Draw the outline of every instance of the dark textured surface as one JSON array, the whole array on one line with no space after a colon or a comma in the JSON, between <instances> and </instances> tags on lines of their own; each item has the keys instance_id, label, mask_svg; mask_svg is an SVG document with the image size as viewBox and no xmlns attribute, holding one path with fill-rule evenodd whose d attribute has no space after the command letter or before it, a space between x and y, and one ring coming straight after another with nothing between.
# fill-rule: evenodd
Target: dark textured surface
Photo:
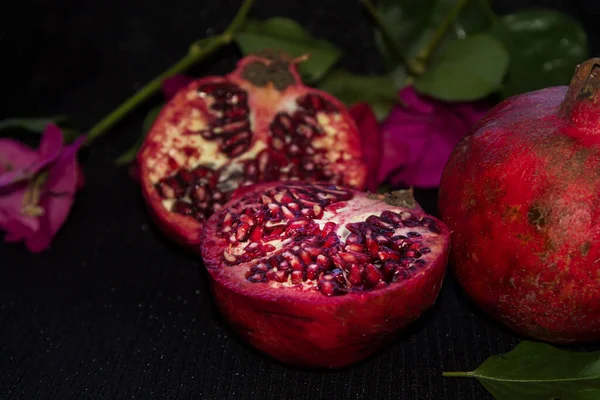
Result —
<instances>
[{"instance_id":1,"label":"dark textured surface","mask_svg":"<svg viewBox=\"0 0 600 400\"><path fill-rule=\"evenodd\" d=\"M28 254L22 245L0 244L0 399L143 399L166 398L239 399L490 399L476 381L441 378L443 370L471 370L492 354L511 350L518 338L479 313L463 296L449 276L436 307L403 335L393 347L363 363L339 372L323 373L303 371L281 365L243 345L218 316L207 289L207 279L198 258L173 245L152 226L136 186L124 170L113 167L112 160L137 137L147 107L140 108L83 156L87 185L78 197L67 224L55 239L51 249L40 255ZM64 113L74 117L81 127L90 126L113 107L183 54L192 40L224 29L241 2L172 0L168 2L121 1L29 0L11 3L17 8L0 13L0 40L3 98L0 117ZM326 37L345 50L344 66L356 72L379 72L382 64L374 47L370 26L357 2L344 0L278 1L258 0L252 15L259 17L281 15L295 18L317 36ZM565 9L583 21L596 50L596 22L600 9L595 1L496 1L499 11L534 5L546 5ZM224 51L193 71L195 75L229 72L238 56L235 51ZM435 213L435 192L417 193L427 209Z\"/></svg>"}]
</instances>

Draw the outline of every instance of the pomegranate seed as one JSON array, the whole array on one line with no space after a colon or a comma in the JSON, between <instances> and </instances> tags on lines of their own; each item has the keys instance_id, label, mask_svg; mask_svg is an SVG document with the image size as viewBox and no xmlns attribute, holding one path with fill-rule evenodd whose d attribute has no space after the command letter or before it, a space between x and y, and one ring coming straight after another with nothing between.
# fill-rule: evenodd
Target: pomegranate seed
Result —
<instances>
[{"instance_id":1,"label":"pomegranate seed","mask_svg":"<svg viewBox=\"0 0 600 400\"><path fill-rule=\"evenodd\" d=\"M259 273L265 273L268 271L268 267L263 263L256 264L258 265L253 266L251 270L254 272Z\"/></svg>"},{"instance_id":2,"label":"pomegranate seed","mask_svg":"<svg viewBox=\"0 0 600 400\"><path fill-rule=\"evenodd\" d=\"M285 206L281 206L281 208L284 218L290 219L294 219L296 215L295 214L291 212L289 208Z\"/></svg>"},{"instance_id":3,"label":"pomegranate seed","mask_svg":"<svg viewBox=\"0 0 600 400\"><path fill-rule=\"evenodd\" d=\"M321 271L321 267L320 267L316 264L309 264L306 271L307 279L312 280L316 280Z\"/></svg>"},{"instance_id":4,"label":"pomegranate seed","mask_svg":"<svg viewBox=\"0 0 600 400\"><path fill-rule=\"evenodd\" d=\"M249 235L250 225L244 222L242 223L241 223L237 229L236 234L236 239L241 242L247 241Z\"/></svg>"},{"instance_id":5,"label":"pomegranate seed","mask_svg":"<svg viewBox=\"0 0 600 400\"><path fill-rule=\"evenodd\" d=\"M366 219L366 223L375 226L373 227L378 227L384 230L388 230L393 229L391 225L383 221L379 218L373 215L371 215Z\"/></svg>"},{"instance_id":6,"label":"pomegranate seed","mask_svg":"<svg viewBox=\"0 0 600 400\"><path fill-rule=\"evenodd\" d=\"M299 284L303 282L304 275L303 277L303 271L298 270L291 272L291 282L294 284Z\"/></svg>"},{"instance_id":7,"label":"pomegranate seed","mask_svg":"<svg viewBox=\"0 0 600 400\"><path fill-rule=\"evenodd\" d=\"M350 266L349 271L348 281L353 285L357 286L361 284L362 280L363 268L355 264L354 264Z\"/></svg>"},{"instance_id":8,"label":"pomegranate seed","mask_svg":"<svg viewBox=\"0 0 600 400\"><path fill-rule=\"evenodd\" d=\"M377 256L377 255L379 252L379 246L376 241L375 241L371 238L367 237L366 240L365 244L368 251L372 256Z\"/></svg>"},{"instance_id":9,"label":"pomegranate seed","mask_svg":"<svg viewBox=\"0 0 600 400\"><path fill-rule=\"evenodd\" d=\"M364 272L365 277L364 277L366 285L373 287L378 283L381 281L382 275L380 271L375 265L371 264L367 264L365 268L365 274Z\"/></svg>"},{"instance_id":10,"label":"pomegranate seed","mask_svg":"<svg viewBox=\"0 0 600 400\"><path fill-rule=\"evenodd\" d=\"M382 266L380 270L387 281L391 281L396 272L397 268L398 268L398 264L392 261L386 261Z\"/></svg>"},{"instance_id":11,"label":"pomegranate seed","mask_svg":"<svg viewBox=\"0 0 600 400\"><path fill-rule=\"evenodd\" d=\"M417 232L411 232L413 231L409 232L405 235L408 236L409 238L416 237L420 237L421 235Z\"/></svg>"},{"instance_id":12,"label":"pomegranate seed","mask_svg":"<svg viewBox=\"0 0 600 400\"><path fill-rule=\"evenodd\" d=\"M326 255L319 254L316 259L318 265L323 266L321 267L327 268L331 265L332 261L330 258L325 256Z\"/></svg>"},{"instance_id":13,"label":"pomegranate seed","mask_svg":"<svg viewBox=\"0 0 600 400\"><path fill-rule=\"evenodd\" d=\"M381 218L382 220L391 224L395 226L397 226L401 225L402 221L402 220L399 214L391 211L386 210L381 213Z\"/></svg>"},{"instance_id":14,"label":"pomegranate seed","mask_svg":"<svg viewBox=\"0 0 600 400\"><path fill-rule=\"evenodd\" d=\"M363 252L365 249L366 248L362 245L357 243L353 243L345 246L345 250L348 251L359 252Z\"/></svg>"},{"instance_id":15,"label":"pomegranate seed","mask_svg":"<svg viewBox=\"0 0 600 400\"><path fill-rule=\"evenodd\" d=\"M339 288L339 287L336 283L331 280L331 276L330 275L328 276L324 276L320 279L318 284L318 288L321 292L323 294L327 296L332 296L341 294Z\"/></svg>"},{"instance_id":16,"label":"pomegranate seed","mask_svg":"<svg viewBox=\"0 0 600 400\"><path fill-rule=\"evenodd\" d=\"M422 247L424 248L419 249L422 254L427 254L431 252L431 249L427 247Z\"/></svg>"},{"instance_id":17,"label":"pomegranate seed","mask_svg":"<svg viewBox=\"0 0 600 400\"><path fill-rule=\"evenodd\" d=\"M400 258L399 254L390 249L385 247L386 246L382 246L380 251L378 252L378 256L381 261L394 260L399 260Z\"/></svg>"},{"instance_id":18,"label":"pomegranate seed","mask_svg":"<svg viewBox=\"0 0 600 400\"><path fill-rule=\"evenodd\" d=\"M173 204L172 211L177 213L180 214L189 216L194 214L195 211L192 205L186 202L179 200Z\"/></svg>"},{"instance_id":19,"label":"pomegranate seed","mask_svg":"<svg viewBox=\"0 0 600 400\"><path fill-rule=\"evenodd\" d=\"M252 231L251 235L250 236L250 240L253 242L259 242L263 237L263 226L259 225L257 225Z\"/></svg>"},{"instance_id":20,"label":"pomegranate seed","mask_svg":"<svg viewBox=\"0 0 600 400\"><path fill-rule=\"evenodd\" d=\"M169 199L183 197L185 194L186 188L183 182L182 182L175 176L171 176L162 179L156 184L156 189L161 197Z\"/></svg>"},{"instance_id":21,"label":"pomegranate seed","mask_svg":"<svg viewBox=\"0 0 600 400\"><path fill-rule=\"evenodd\" d=\"M265 280L265 275L257 273L256 273L247 278L247 280L253 283L266 281Z\"/></svg>"}]
</instances>

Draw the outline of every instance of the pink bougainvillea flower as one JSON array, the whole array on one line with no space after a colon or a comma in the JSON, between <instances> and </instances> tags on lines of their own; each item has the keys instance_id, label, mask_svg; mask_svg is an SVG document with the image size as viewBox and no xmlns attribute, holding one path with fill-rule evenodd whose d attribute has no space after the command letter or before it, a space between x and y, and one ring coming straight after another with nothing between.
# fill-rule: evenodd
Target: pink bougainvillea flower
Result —
<instances>
[{"instance_id":1,"label":"pink bougainvillea flower","mask_svg":"<svg viewBox=\"0 0 600 400\"><path fill-rule=\"evenodd\" d=\"M47 248L55 234L65 222L73 202L75 193L83 183L82 172L75 157L85 137L81 137L68 146L63 146L62 135L59 128L51 124L44 131L38 151L11 139L3 139L0 143L0 164L4 165L0 173L0 182L8 182L6 175L18 170L25 171L16 179L0 188L0 230L5 231L4 240L8 242L24 241L28 249L33 252L38 252Z\"/></svg>"},{"instance_id":2,"label":"pink bougainvillea flower","mask_svg":"<svg viewBox=\"0 0 600 400\"><path fill-rule=\"evenodd\" d=\"M42 137L38 151L34 150L19 142L11 139L0 139L0 188L7 186L22 180L28 179L53 161L58 155L62 146L62 134L59 128L54 125L49 125Z\"/></svg>"},{"instance_id":3,"label":"pink bougainvillea flower","mask_svg":"<svg viewBox=\"0 0 600 400\"><path fill-rule=\"evenodd\" d=\"M454 148L476 122L480 120L491 107L483 101L471 103L446 103L418 94L410 85L400 91L399 96L403 104L396 106L381 126L382 131L383 157L378 179L380 183L387 183L393 186L432 188L438 187L442 172Z\"/></svg>"},{"instance_id":4,"label":"pink bougainvillea flower","mask_svg":"<svg viewBox=\"0 0 600 400\"><path fill-rule=\"evenodd\" d=\"M163 80L162 88L163 96L167 99L165 100L170 100L177 92L190 83L195 79L185 75L179 74L167 78Z\"/></svg>"},{"instance_id":5,"label":"pink bougainvillea flower","mask_svg":"<svg viewBox=\"0 0 600 400\"><path fill-rule=\"evenodd\" d=\"M381 162L382 150L379 125L371 108L367 103L364 102L353 105L349 109L350 114L356 123L358 127L360 135L361 143L365 156L365 160L368 166L367 183L367 190L373 192L377 192L377 180Z\"/></svg>"}]
</instances>

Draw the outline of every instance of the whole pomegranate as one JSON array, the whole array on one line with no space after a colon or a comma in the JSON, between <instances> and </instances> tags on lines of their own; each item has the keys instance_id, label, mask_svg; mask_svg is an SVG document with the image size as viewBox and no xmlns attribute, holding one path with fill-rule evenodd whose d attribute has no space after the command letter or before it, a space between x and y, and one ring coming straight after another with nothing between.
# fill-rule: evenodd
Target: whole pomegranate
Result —
<instances>
[{"instance_id":1,"label":"whole pomegranate","mask_svg":"<svg viewBox=\"0 0 600 400\"><path fill-rule=\"evenodd\" d=\"M579 65L569 87L553 87L509 98L494 108L455 149L443 173L440 189L439 207L442 218L453 232L451 256L457 277L466 292L481 308L521 334L542 340L557 343L582 342L600 340L600 225L597 221L600 216L600 96L600 59L593 59Z\"/></svg>"},{"instance_id":2,"label":"whole pomegranate","mask_svg":"<svg viewBox=\"0 0 600 400\"><path fill-rule=\"evenodd\" d=\"M211 285L218 307L236 331L252 345L281 361L300 366L327 368L342 367L368 357L391 341L398 330L406 326L434 303L441 287L446 265L450 233L441 221L429 216L415 203L411 192L396 192L391 195L372 195L327 183L288 182L256 184L235 193L227 204L210 218L205 226L201 247L204 262L211 278Z\"/></svg>"},{"instance_id":3,"label":"whole pomegranate","mask_svg":"<svg viewBox=\"0 0 600 400\"><path fill-rule=\"evenodd\" d=\"M260 55L253 55L242 59L235 70L226 76L211 76L194 81L175 95L163 109L153 125L138 155L142 191L155 219L164 230L177 241L197 248L204 221L224 204L234 189L251 183L284 179L333 182L360 189L364 188L367 171L356 125L342 103L326 93L303 85L295 67L295 62L278 53L268 52Z\"/></svg>"}]
</instances>

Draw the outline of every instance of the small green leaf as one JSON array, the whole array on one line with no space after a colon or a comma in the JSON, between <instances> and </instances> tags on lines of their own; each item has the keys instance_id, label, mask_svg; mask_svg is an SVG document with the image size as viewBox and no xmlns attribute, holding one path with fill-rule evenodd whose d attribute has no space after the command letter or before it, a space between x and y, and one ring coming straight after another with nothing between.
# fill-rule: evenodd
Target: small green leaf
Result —
<instances>
[{"instance_id":1,"label":"small green leaf","mask_svg":"<svg viewBox=\"0 0 600 400\"><path fill-rule=\"evenodd\" d=\"M114 161L118 165L123 165L132 162L135 158L144 140L163 107L164 104L151 109L147 114L143 122L142 131L142 135L140 135L134 144L125 152Z\"/></svg>"},{"instance_id":2,"label":"small green leaf","mask_svg":"<svg viewBox=\"0 0 600 400\"><path fill-rule=\"evenodd\" d=\"M398 102L398 96L393 77L389 75L379 76L366 76L356 75L344 70L337 69L326 75L320 84L319 88L330 93L336 97L347 106L363 101L369 103L375 114L378 120L384 119L390 111L393 105Z\"/></svg>"},{"instance_id":3,"label":"small green leaf","mask_svg":"<svg viewBox=\"0 0 600 400\"><path fill-rule=\"evenodd\" d=\"M390 44L385 41L379 31L376 31L376 43L384 57L390 69L394 69L403 64L404 60L413 60L430 39L438 27L451 11L456 4L456 0L380 0L379 9L386 29L394 39L394 46L402 52L402 59L392 50ZM438 44L437 49L443 48L446 41L456 39L463 39L469 35L480 33L488 29L491 25L488 0L471 0L463 8L457 17L450 26L443 40Z\"/></svg>"},{"instance_id":4,"label":"small green leaf","mask_svg":"<svg viewBox=\"0 0 600 400\"><path fill-rule=\"evenodd\" d=\"M479 368L471 372L444 372L445 377L466 377L475 378L498 400L552 400L556 399L565 400L595 400L600 399L600 351L590 352L572 352L558 349L547 344L528 341L523 341L507 354L491 356Z\"/></svg>"},{"instance_id":5,"label":"small green leaf","mask_svg":"<svg viewBox=\"0 0 600 400\"><path fill-rule=\"evenodd\" d=\"M298 68L301 75L308 83L315 83L338 61L342 53L337 47L327 41L315 38L308 33L301 25L290 19L279 17L275 17L264 21L249 19L240 31L235 34L235 39L244 54L256 53L268 49L283 51L293 57L299 57L306 54L310 55L309 59L299 64Z\"/></svg>"},{"instance_id":6,"label":"small green leaf","mask_svg":"<svg viewBox=\"0 0 600 400\"><path fill-rule=\"evenodd\" d=\"M63 116L57 116L55 117L29 118L16 118L8 119L0 121L0 130L9 129L22 129L34 133L43 133L47 124L52 123L59 125L60 124L66 122L67 118Z\"/></svg>"},{"instance_id":7,"label":"small green leaf","mask_svg":"<svg viewBox=\"0 0 600 400\"><path fill-rule=\"evenodd\" d=\"M482 98L498 90L508 67L509 57L508 53L500 41L489 35L481 34L461 40L455 40L447 45L432 62L426 73L415 81L414 86L420 92L445 101L470 101Z\"/></svg>"},{"instance_id":8,"label":"small green leaf","mask_svg":"<svg viewBox=\"0 0 600 400\"><path fill-rule=\"evenodd\" d=\"M504 97L552 86L568 85L575 69L578 64L588 58L587 43L586 35L579 22L566 15L556 11L546 10L528 10L504 16L490 33L503 42L510 54L511 60L505 85L501 93Z\"/></svg>"}]
</instances>

